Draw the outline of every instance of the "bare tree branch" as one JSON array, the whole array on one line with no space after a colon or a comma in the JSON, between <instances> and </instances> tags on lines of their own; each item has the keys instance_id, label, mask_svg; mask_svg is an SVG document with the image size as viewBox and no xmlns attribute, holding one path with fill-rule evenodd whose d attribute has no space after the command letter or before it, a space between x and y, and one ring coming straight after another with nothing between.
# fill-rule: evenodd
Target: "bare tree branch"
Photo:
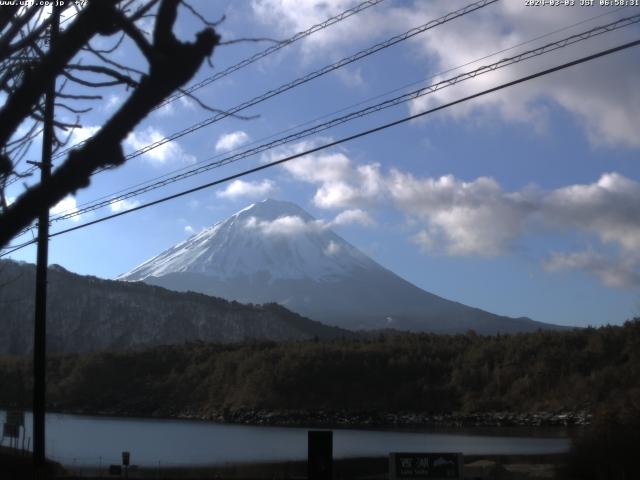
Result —
<instances>
[{"instance_id":1,"label":"bare tree branch","mask_svg":"<svg viewBox=\"0 0 640 480\"><path fill-rule=\"evenodd\" d=\"M99 100L103 99L103 96L99 95L82 95L74 94L58 93L56 96L59 98L77 100Z\"/></svg>"},{"instance_id":2,"label":"bare tree branch","mask_svg":"<svg viewBox=\"0 0 640 480\"><path fill-rule=\"evenodd\" d=\"M195 9L185 0L181 0L181 4L197 18L207 27L211 28L215 28L224 21L225 17L224 14L218 21L214 22L209 21Z\"/></svg>"},{"instance_id":3,"label":"bare tree branch","mask_svg":"<svg viewBox=\"0 0 640 480\"><path fill-rule=\"evenodd\" d=\"M55 47L49 52L32 68L25 72L24 78L0 111L0 145L4 145L24 118L28 115L35 104L45 91L48 79L59 75L66 64L73 58L95 33L113 33L113 15L116 10L114 6L117 0L99 0L90 2L86 8L80 12L76 21L60 35Z\"/></svg>"},{"instance_id":4,"label":"bare tree branch","mask_svg":"<svg viewBox=\"0 0 640 480\"><path fill-rule=\"evenodd\" d=\"M87 113L93 109L92 107L88 107L83 109L77 109L63 103L56 102L55 105L57 107L62 108L70 112L78 114Z\"/></svg>"},{"instance_id":5,"label":"bare tree branch","mask_svg":"<svg viewBox=\"0 0 640 480\"><path fill-rule=\"evenodd\" d=\"M37 14L41 7L36 5L32 5L21 15L9 18L9 22L11 25L7 31L0 38L0 59L4 59L8 56L8 52L10 47L10 43L26 24Z\"/></svg>"},{"instance_id":6,"label":"bare tree branch","mask_svg":"<svg viewBox=\"0 0 640 480\"><path fill-rule=\"evenodd\" d=\"M65 68L65 72L68 69L72 70L85 71L109 76L115 79L117 83L110 82L106 82L110 85L121 84L125 84L134 88L138 86L138 82L129 76L107 67L95 65L90 65L70 64ZM94 82L94 86L104 86L102 85L96 85Z\"/></svg>"},{"instance_id":7,"label":"bare tree branch","mask_svg":"<svg viewBox=\"0 0 640 480\"><path fill-rule=\"evenodd\" d=\"M70 128L80 128L83 126L78 123L76 123L70 124L72 123L63 122L59 120L54 120L54 126L60 128L64 130L66 130ZM41 122L45 121L44 120L43 116L39 113L33 112L30 116L35 119Z\"/></svg>"},{"instance_id":8,"label":"bare tree branch","mask_svg":"<svg viewBox=\"0 0 640 480\"><path fill-rule=\"evenodd\" d=\"M232 118L243 120L251 120L255 119L260 118L260 115L245 116L235 113L231 113L227 111L210 106L206 104L196 96L190 92L179 87L178 91L198 104L203 109L213 113L219 113L227 115Z\"/></svg>"},{"instance_id":9,"label":"bare tree branch","mask_svg":"<svg viewBox=\"0 0 640 480\"><path fill-rule=\"evenodd\" d=\"M98 52L102 54L108 54L112 53L120 47L125 37L125 33L122 33L117 40L113 46L107 49L95 49L97 48L91 46L91 42L88 42L88 43L87 47L83 47L83 50L87 50L95 52Z\"/></svg>"},{"instance_id":10,"label":"bare tree branch","mask_svg":"<svg viewBox=\"0 0 640 480\"><path fill-rule=\"evenodd\" d=\"M151 0L145 4L141 7L129 17L130 21L134 22L143 17L157 4L159 0Z\"/></svg>"},{"instance_id":11,"label":"bare tree branch","mask_svg":"<svg viewBox=\"0 0 640 480\"><path fill-rule=\"evenodd\" d=\"M180 0L161 0L153 34L152 54L146 55L149 62L149 73L142 76L138 85L127 99L101 129L78 149L71 150L66 159L53 173L49 181L29 187L0 217L0 247L6 245L12 237L29 225L36 218L43 207L56 204L66 196L89 185L92 172L100 169L121 165L125 160L121 144L134 127L153 109L193 77L204 61L219 43L221 37L211 28L206 28L197 34L195 42L181 42L172 34ZM65 43L60 40L54 51L48 53L37 67L51 75L59 74L75 53L88 42L94 31L114 33L114 28L123 28L131 23L121 12L113 8L113 1L103 0L108 8L103 8L102 13L111 17L100 19L102 27L96 28L86 24L87 32L74 31L74 27L83 19L95 14L90 11L97 4L91 1L78 20L65 31ZM17 112L5 113L6 107L0 110L0 145L4 144L15 127L5 127L4 119L15 122L19 116ZM38 96L30 96L22 89L26 81L19 87L21 97L30 100L29 107L20 111L24 118L36 104ZM79 43L70 44L71 37ZM37 82L31 81L38 88Z\"/></svg>"},{"instance_id":12,"label":"bare tree branch","mask_svg":"<svg viewBox=\"0 0 640 480\"><path fill-rule=\"evenodd\" d=\"M12 20L17 14L20 7L17 2L14 4L10 4L5 6L4 8L0 9L0 33L10 24Z\"/></svg>"},{"instance_id":13,"label":"bare tree branch","mask_svg":"<svg viewBox=\"0 0 640 480\"><path fill-rule=\"evenodd\" d=\"M122 29L136 44L143 54L144 54L148 61L152 61L154 54L153 48L144 35L135 25L130 19L118 12L117 19Z\"/></svg>"},{"instance_id":14,"label":"bare tree branch","mask_svg":"<svg viewBox=\"0 0 640 480\"><path fill-rule=\"evenodd\" d=\"M106 63L122 70L126 72L139 74L140 75L144 75L144 72L138 69L126 66L107 57L104 51L99 50L95 50L91 45L82 49L94 55L102 61ZM124 35L120 38L124 38Z\"/></svg>"}]
</instances>

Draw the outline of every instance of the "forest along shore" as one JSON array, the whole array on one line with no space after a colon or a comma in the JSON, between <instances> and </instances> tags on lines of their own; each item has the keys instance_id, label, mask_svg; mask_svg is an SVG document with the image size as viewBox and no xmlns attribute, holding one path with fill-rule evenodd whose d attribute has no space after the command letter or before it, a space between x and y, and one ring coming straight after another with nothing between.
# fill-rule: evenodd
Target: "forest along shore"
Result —
<instances>
[{"instance_id":1,"label":"forest along shore","mask_svg":"<svg viewBox=\"0 0 640 480\"><path fill-rule=\"evenodd\" d=\"M640 320L631 321L622 326L555 332L545 331L514 335L479 336L472 332L464 335L443 335L381 332L368 338L294 341L281 343L249 341L237 344L194 343L149 347L134 351L50 354L47 363L48 410L54 412L95 415L196 419L227 423L260 425L386 428L506 426L525 427L586 425L619 412L634 412L629 406L640 405ZM23 356L0 356L0 386L0 407L30 409L32 385L31 358Z\"/></svg>"}]
</instances>

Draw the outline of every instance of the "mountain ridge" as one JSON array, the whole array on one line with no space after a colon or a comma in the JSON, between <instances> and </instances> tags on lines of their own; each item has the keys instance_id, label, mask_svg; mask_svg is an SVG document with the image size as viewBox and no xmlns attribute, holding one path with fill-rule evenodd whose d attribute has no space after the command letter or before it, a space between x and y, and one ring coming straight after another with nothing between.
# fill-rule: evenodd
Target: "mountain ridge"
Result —
<instances>
[{"instance_id":1,"label":"mountain ridge","mask_svg":"<svg viewBox=\"0 0 640 480\"><path fill-rule=\"evenodd\" d=\"M127 281L141 281L179 291L196 291L246 303L276 302L306 317L331 325L352 330L388 328L439 333L463 333L471 329L484 334L525 332L540 329L560 329L564 327L539 322L523 317L517 319L499 315L443 298L423 290L379 264L332 231L326 223L317 220L300 207L290 202L267 199L244 208L235 214L155 256L118 278Z\"/></svg>"},{"instance_id":2,"label":"mountain ridge","mask_svg":"<svg viewBox=\"0 0 640 480\"><path fill-rule=\"evenodd\" d=\"M50 352L87 352L99 350L128 350L149 346L201 341L213 341L225 343L241 342L249 339L279 341L319 338L326 339L354 335L348 332L307 319L277 304L257 305L245 305L195 292L178 292L140 282L125 282L75 274L58 265L50 265L48 273L48 318L47 347ZM35 264L2 260L0 264L0 304L3 310L0 320L0 352L7 354L26 354L32 351Z\"/></svg>"}]
</instances>

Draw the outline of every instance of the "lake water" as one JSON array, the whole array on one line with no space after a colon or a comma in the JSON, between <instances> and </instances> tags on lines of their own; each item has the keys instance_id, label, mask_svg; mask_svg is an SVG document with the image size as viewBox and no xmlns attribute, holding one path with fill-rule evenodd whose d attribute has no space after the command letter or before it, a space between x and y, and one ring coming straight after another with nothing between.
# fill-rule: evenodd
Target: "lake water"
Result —
<instances>
[{"instance_id":1,"label":"lake water","mask_svg":"<svg viewBox=\"0 0 640 480\"><path fill-rule=\"evenodd\" d=\"M229 425L201 421L102 417L61 414L48 414L46 418L46 452L48 457L68 466L80 466L120 464L122 451L131 451L131 464L143 466L212 465L230 462L251 462L307 459L307 429L302 428ZM334 458L341 458L388 455L391 451L448 451L469 454L540 454L566 452L569 447L569 439L560 437L532 437L478 434L467 430L460 433L426 433L345 429L334 429ZM25 419L27 438L31 436L31 415L27 413ZM0 410L0 422L4 422L6 412ZM5 438L4 445L9 445Z\"/></svg>"}]
</instances>

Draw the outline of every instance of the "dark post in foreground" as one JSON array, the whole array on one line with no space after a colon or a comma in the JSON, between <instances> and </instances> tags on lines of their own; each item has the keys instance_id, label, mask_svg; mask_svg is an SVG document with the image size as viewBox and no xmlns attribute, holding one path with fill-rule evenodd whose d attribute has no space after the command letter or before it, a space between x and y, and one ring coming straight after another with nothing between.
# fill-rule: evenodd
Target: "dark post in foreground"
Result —
<instances>
[{"instance_id":1,"label":"dark post in foreground","mask_svg":"<svg viewBox=\"0 0 640 480\"><path fill-rule=\"evenodd\" d=\"M332 456L333 452L332 431L308 431L308 480L332 480L333 470L333 460Z\"/></svg>"},{"instance_id":2,"label":"dark post in foreground","mask_svg":"<svg viewBox=\"0 0 640 480\"><path fill-rule=\"evenodd\" d=\"M37 263L36 278L34 338L33 371L34 378L33 397L33 459L36 475L43 475L45 464L45 416L46 402L45 398L46 390L46 313L47 291L48 242L49 228L49 207L43 204L38 223ZM45 101L42 144L41 173L41 184L46 185L50 177L51 167L53 132L55 85L54 75L45 93ZM50 41L49 48L51 49L57 38L59 27L59 8L53 6L52 11L52 21L50 27Z\"/></svg>"}]
</instances>

